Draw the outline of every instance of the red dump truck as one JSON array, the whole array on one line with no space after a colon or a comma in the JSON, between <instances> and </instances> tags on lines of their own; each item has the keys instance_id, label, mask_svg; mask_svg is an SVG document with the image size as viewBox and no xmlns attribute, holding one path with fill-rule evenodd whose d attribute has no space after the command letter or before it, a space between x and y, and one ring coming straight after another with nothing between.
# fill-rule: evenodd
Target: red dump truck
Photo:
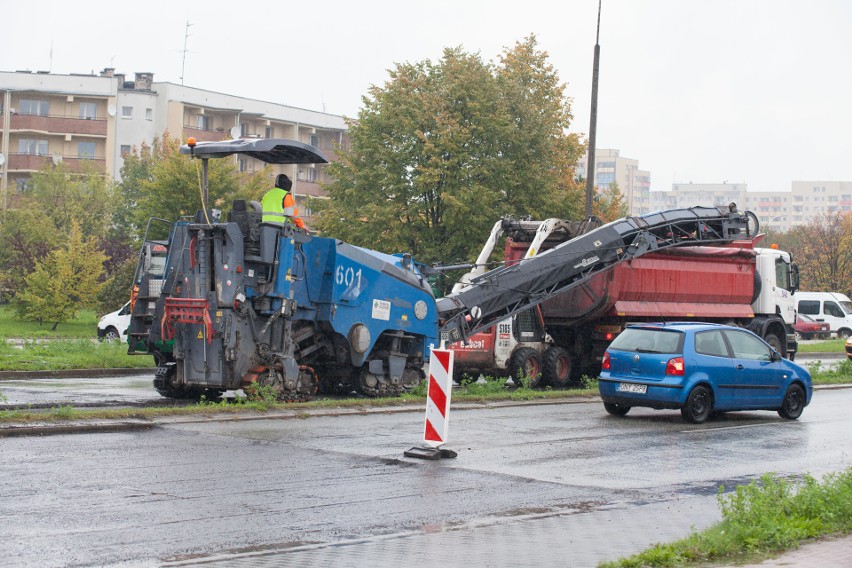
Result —
<instances>
[{"instance_id":1,"label":"red dump truck","mask_svg":"<svg viewBox=\"0 0 852 568\"><path fill-rule=\"evenodd\" d=\"M623 328L633 322L662 321L705 321L740 325L758 334L785 356L793 360L797 347L794 326L796 315L793 293L798 286L798 270L789 253L773 248L757 248L763 234L753 239L720 246L679 247L646 254L594 275L580 285L450 346L455 352L455 374L457 379L475 377L481 374L526 377L533 386L544 385L563 387L576 382L584 375L597 376L604 350ZM508 263L523 262L524 257L555 245L561 238L535 232L536 222L526 222L526 230L515 229L505 243L504 258ZM497 242L493 233L486 248ZM487 258L486 250L479 258Z\"/></svg>"}]
</instances>

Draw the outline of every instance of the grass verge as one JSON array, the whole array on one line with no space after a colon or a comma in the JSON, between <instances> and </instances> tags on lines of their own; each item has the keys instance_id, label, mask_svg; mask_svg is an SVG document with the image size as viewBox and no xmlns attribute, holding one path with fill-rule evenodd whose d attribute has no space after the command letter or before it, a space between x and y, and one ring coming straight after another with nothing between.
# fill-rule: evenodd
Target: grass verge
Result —
<instances>
[{"instance_id":1,"label":"grass verge","mask_svg":"<svg viewBox=\"0 0 852 568\"><path fill-rule=\"evenodd\" d=\"M797 353L845 353L845 339L832 339L828 340L805 343L799 343Z\"/></svg>"},{"instance_id":2,"label":"grass verge","mask_svg":"<svg viewBox=\"0 0 852 568\"><path fill-rule=\"evenodd\" d=\"M812 376L813 384L818 385L847 384L852 383L852 361L845 359L830 368L825 367L819 361L806 365Z\"/></svg>"},{"instance_id":3,"label":"grass verge","mask_svg":"<svg viewBox=\"0 0 852 568\"><path fill-rule=\"evenodd\" d=\"M0 411L0 422L26 423L105 419L154 419L161 417L184 415L206 415L236 413L251 411L259 413L287 410L303 410L337 408L362 409L409 405L422 407L425 397L425 383L413 392L392 398L365 398L325 399L296 403L280 403L275 401L274 397L262 391L251 397L213 401L203 400L196 404L165 406L169 403L164 398L164 405L159 407L141 408L78 409L68 406L61 406L44 410L12 410ZM506 389L505 379L490 379L484 384L473 384L454 389L452 397L454 402L476 402L548 400L563 399L569 397L589 397L598 395L597 383L591 382L582 388L563 390L537 390L526 388Z\"/></svg>"},{"instance_id":4,"label":"grass verge","mask_svg":"<svg viewBox=\"0 0 852 568\"><path fill-rule=\"evenodd\" d=\"M82 310L77 314L77 318L60 324L55 331L50 329L54 324L46 322L40 325L36 322L23 320L18 317L13 307L8 304L2 304L0 308L0 338L51 338L74 339L96 338L97 332L98 315L92 310Z\"/></svg>"},{"instance_id":5,"label":"grass verge","mask_svg":"<svg viewBox=\"0 0 852 568\"><path fill-rule=\"evenodd\" d=\"M795 482L767 474L747 485L737 487L733 492L726 494L721 486L717 499L723 517L722 521L703 531L695 531L688 537L670 544L658 544L636 555L615 561L600 564L600 568L622 568L695 566L710 563L742 563L768 557L798 546L804 541L829 535L844 535L852 532L852 467L844 471L825 476L821 483L807 474L801 481Z\"/></svg>"},{"instance_id":6,"label":"grass verge","mask_svg":"<svg viewBox=\"0 0 852 568\"><path fill-rule=\"evenodd\" d=\"M152 357L127 355L127 344L119 342L97 342L90 339L74 339L40 342L29 338L21 345L13 345L0 340L0 371L34 371L80 369L121 368L141 368L155 366Z\"/></svg>"}]
</instances>

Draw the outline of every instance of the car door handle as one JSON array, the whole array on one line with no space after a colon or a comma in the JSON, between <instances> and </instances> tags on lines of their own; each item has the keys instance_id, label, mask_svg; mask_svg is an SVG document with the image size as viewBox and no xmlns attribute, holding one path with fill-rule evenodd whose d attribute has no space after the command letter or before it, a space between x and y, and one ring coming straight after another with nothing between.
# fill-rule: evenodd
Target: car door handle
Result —
<instances>
[{"instance_id":1,"label":"car door handle","mask_svg":"<svg viewBox=\"0 0 852 568\"><path fill-rule=\"evenodd\" d=\"M741 364L738 364L736 367L737 370L743 370L744 368L745 367Z\"/></svg>"}]
</instances>

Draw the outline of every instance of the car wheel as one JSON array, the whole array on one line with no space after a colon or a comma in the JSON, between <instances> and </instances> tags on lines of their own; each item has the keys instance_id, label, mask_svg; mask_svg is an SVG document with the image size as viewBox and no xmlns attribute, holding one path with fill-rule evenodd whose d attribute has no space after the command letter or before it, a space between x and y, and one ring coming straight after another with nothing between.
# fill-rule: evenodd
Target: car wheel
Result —
<instances>
[{"instance_id":1,"label":"car wheel","mask_svg":"<svg viewBox=\"0 0 852 568\"><path fill-rule=\"evenodd\" d=\"M792 384L787 390L784 396L781 407L778 411L779 416L785 419L792 420L798 419L801 415L805 404L805 398L803 388L797 384Z\"/></svg>"},{"instance_id":2,"label":"car wheel","mask_svg":"<svg viewBox=\"0 0 852 568\"><path fill-rule=\"evenodd\" d=\"M115 327L110 326L106 330L103 337L104 340L110 342L120 339L120 336L118 332Z\"/></svg>"},{"instance_id":3,"label":"car wheel","mask_svg":"<svg viewBox=\"0 0 852 568\"><path fill-rule=\"evenodd\" d=\"M849 337L850 337L850 333L852 333L849 329L842 329L838 331L838 337L841 338L845 339Z\"/></svg>"},{"instance_id":4,"label":"car wheel","mask_svg":"<svg viewBox=\"0 0 852 568\"><path fill-rule=\"evenodd\" d=\"M542 357L542 371L543 379L549 384L558 388L562 388L568 385L571 381L572 369L572 360L567 350L558 346L554 346L547 349Z\"/></svg>"},{"instance_id":5,"label":"car wheel","mask_svg":"<svg viewBox=\"0 0 852 568\"><path fill-rule=\"evenodd\" d=\"M698 385L692 389L688 396L685 404L681 409L682 416L686 421L697 424L703 423L710 415L712 411L712 395L710 391L706 386Z\"/></svg>"},{"instance_id":6,"label":"car wheel","mask_svg":"<svg viewBox=\"0 0 852 568\"><path fill-rule=\"evenodd\" d=\"M617 416L624 416L630 411L631 407L629 406L625 406L613 403L604 402L604 407L607 412L612 415Z\"/></svg>"},{"instance_id":7,"label":"car wheel","mask_svg":"<svg viewBox=\"0 0 852 568\"><path fill-rule=\"evenodd\" d=\"M524 347L517 350L512 356L510 361L509 370L514 382L520 387L521 381L521 377L526 377L529 381L529 388L535 388L541 383L541 360L538 352L531 348Z\"/></svg>"}]
</instances>

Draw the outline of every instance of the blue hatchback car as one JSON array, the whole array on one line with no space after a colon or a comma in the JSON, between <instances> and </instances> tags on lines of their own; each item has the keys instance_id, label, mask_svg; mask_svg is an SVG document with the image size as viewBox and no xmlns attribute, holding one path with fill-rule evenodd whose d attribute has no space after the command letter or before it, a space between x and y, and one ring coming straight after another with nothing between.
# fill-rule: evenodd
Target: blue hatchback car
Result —
<instances>
[{"instance_id":1,"label":"blue hatchback car","mask_svg":"<svg viewBox=\"0 0 852 568\"><path fill-rule=\"evenodd\" d=\"M681 322L630 325L611 343L603 358L598 390L609 414L623 416L634 406L662 409L680 409L685 420L694 423L702 423L714 412L741 410L776 410L782 418L796 420L811 400L813 391L810 373L804 368L786 359L755 334L739 327L706 323Z\"/></svg>"}]
</instances>

